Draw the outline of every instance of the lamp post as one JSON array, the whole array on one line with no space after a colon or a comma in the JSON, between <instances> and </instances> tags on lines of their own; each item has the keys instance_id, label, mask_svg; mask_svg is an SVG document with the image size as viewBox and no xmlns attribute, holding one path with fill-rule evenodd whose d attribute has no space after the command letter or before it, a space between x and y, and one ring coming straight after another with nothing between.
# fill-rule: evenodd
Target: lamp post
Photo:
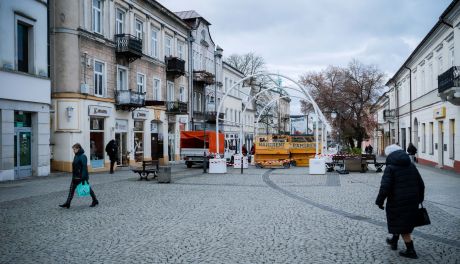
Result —
<instances>
[{"instance_id":1,"label":"lamp post","mask_svg":"<svg viewBox=\"0 0 460 264\"><path fill-rule=\"evenodd\" d=\"M336 111L332 111L331 113L331 117L334 121L335 120L338 114ZM338 133L337 134L340 140L340 133L339 131L341 130L338 130ZM337 150L338 152L339 148L337 145Z\"/></svg>"}]
</instances>

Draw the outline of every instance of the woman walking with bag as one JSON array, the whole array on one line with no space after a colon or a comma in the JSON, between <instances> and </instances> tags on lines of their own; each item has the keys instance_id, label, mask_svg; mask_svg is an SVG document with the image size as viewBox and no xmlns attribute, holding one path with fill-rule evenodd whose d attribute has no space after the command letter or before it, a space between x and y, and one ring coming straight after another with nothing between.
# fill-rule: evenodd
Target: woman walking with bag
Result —
<instances>
[{"instance_id":1,"label":"woman walking with bag","mask_svg":"<svg viewBox=\"0 0 460 264\"><path fill-rule=\"evenodd\" d=\"M416 220L418 215L418 205L424 201L424 192L425 186L420 174L405 151L400 147L396 145L390 145L385 150L385 154L387 155L386 166L381 182L380 190L375 203L383 210L385 198L386 200L386 215L389 234L393 234L392 238L387 238L386 242L390 245L392 250L396 250L400 233L406 245L406 250L398 252L400 256L417 259L418 257L415 251L411 235L416 224Z\"/></svg>"},{"instance_id":2,"label":"woman walking with bag","mask_svg":"<svg viewBox=\"0 0 460 264\"><path fill-rule=\"evenodd\" d=\"M58 206L69 209L71 201L74 195L75 190L80 183L84 182L88 183L89 176L87 168L87 158L85 154L83 149L79 143L77 143L72 146L73 151L75 154L74 159L72 165L72 179L67 200L64 204ZM95 194L90 187L90 193L92 200L90 207L93 207L99 204L98 200L96 198Z\"/></svg>"}]
</instances>

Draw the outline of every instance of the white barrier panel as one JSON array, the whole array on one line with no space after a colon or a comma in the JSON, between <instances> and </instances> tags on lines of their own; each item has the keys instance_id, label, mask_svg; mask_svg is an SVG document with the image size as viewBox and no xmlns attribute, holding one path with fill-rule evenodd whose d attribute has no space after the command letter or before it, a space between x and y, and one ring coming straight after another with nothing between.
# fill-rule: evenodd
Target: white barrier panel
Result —
<instances>
[{"instance_id":1,"label":"white barrier panel","mask_svg":"<svg viewBox=\"0 0 460 264\"><path fill-rule=\"evenodd\" d=\"M220 159L214 158L216 159L209 159L209 173L221 174L227 172L226 159Z\"/></svg>"},{"instance_id":2,"label":"white barrier panel","mask_svg":"<svg viewBox=\"0 0 460 264\"><path fill-rule=\"evenodd\" d=\"M241 155L234 155L234 168L241 168ZM249 167L248 164L248 158L247 156L243 156L243 169L247 169Z\"/></svg>"},{"instance_id":3,"label":"white barrier panel","mask_svg":"<svg viewBox=\"0 0 460 264\"><path fill-rule=\"evenodd\" d=\"M310 159L309 162L309 174L314 174L318 175L325 174L326 172L326 167L325 160L322 158L316 158L314 159Z\"/></svg>"}]
</instances>

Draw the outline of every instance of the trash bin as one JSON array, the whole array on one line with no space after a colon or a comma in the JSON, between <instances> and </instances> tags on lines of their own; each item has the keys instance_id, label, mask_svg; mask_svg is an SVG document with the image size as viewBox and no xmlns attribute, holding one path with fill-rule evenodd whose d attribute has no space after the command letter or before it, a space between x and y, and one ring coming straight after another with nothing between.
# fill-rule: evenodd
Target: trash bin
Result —
<instances>
[{"instance_id":1,"label":"trash bin","mask_svg":"<svg viewBox=\"0 0 460 264\"><path fill-rule=\"evenodd\" d=\"M169 166L161 166L159 167L158 178L158 183L170 183L171 181L171 167Z\"/></svg>"}]
</instances>

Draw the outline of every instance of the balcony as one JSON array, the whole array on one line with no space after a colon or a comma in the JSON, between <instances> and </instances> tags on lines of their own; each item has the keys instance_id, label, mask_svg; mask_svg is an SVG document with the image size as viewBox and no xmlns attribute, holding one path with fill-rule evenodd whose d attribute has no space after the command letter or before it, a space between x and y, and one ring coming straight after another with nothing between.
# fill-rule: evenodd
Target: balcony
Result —
<instances>
[{"instance_id":1,"label":"balcony","mask_svg":"<svg viewBox=\"0 0 460 264\"><path fill-rule=\"evenodd\" d=\"M116 51L116 55L118 56L125 57L130 62L132 62L137 59L141 57L142 57L142 40L131 35L127 34L117 34L116 36L115 34Z\"/></svg>"},{"instance_id":2,"label":"balcony","mask_svg":"<svg viewBox=\"0 0 460 264\"><path fill-rule=\"evenodd\" d=\"M116 106L117 110L124 110L131 111L137 108L139 108L145 106L145 93L142 93L129 90L117 90L116 92L115 90L116 102Z\"/></svg>"},{"instance_id":3,"label":"balcony","mask_svg":"<svg viewBox=\"0 0 460 264\"><path fill-rule=\"evenodd\" d=\"M391 110L387 109L383 111L383 116L385 121L394 119L395 117L396 119L396 111L395 109Z\"/></svg>"},{"instance_id":4,"label":"balcony","mask_svg":"<svg viewBox=\"0 0 460 264\"><path fill-rule=\"evenodd\" d=\"M183 102L175 101L166 102L166 112L169 114L187 114L188 112L188 107L187 103Z\"/></svg>"},{"instance_id":5,"label":"balcony","mask_svg":"<svg viewBox=\"0 0 460 264\"><path fill-rule=\"evenodd\" d=\"M204 71L194 71L193 74L193 78L194 82L203 84L204 85L210 85L214 84L214 76L212 73Z\"/></svg>"},{"instance_id":6,"label":"balcony","mask_svg":"<svg viewBox=\"0 0 460 264\"><path fill-rule=\"evenodd\" d=\"M448 101L455 105L460 105L460 66L454 66L450 68L450 69L438 76L438 96L444 101Z\"/></svg>"},{"instance_id":7,"label":"balcony","mask_svg":"<svg viewBox=\"0 0 460 264\"><path fill-rule=\"evenodd\" d=\"M210 111L206 112L206 121L209 123L215 123L216 121L217 112L213 111ZM219 121L222 122L224 118L224 113L219 113Z\"/></svg>"},{"instance_id":8,"label":"balcony","mask_svg":"<svg viewBox=\"0 0 460 264\"><path fill-rule=\"evenodd\" d=\"M168 74L170 74L174 75L175 78L185 75L185 61L179 58L170 56L169 57L165 57L166 67L167 65L166 70Z\"/></svg>"}]
</instances>

